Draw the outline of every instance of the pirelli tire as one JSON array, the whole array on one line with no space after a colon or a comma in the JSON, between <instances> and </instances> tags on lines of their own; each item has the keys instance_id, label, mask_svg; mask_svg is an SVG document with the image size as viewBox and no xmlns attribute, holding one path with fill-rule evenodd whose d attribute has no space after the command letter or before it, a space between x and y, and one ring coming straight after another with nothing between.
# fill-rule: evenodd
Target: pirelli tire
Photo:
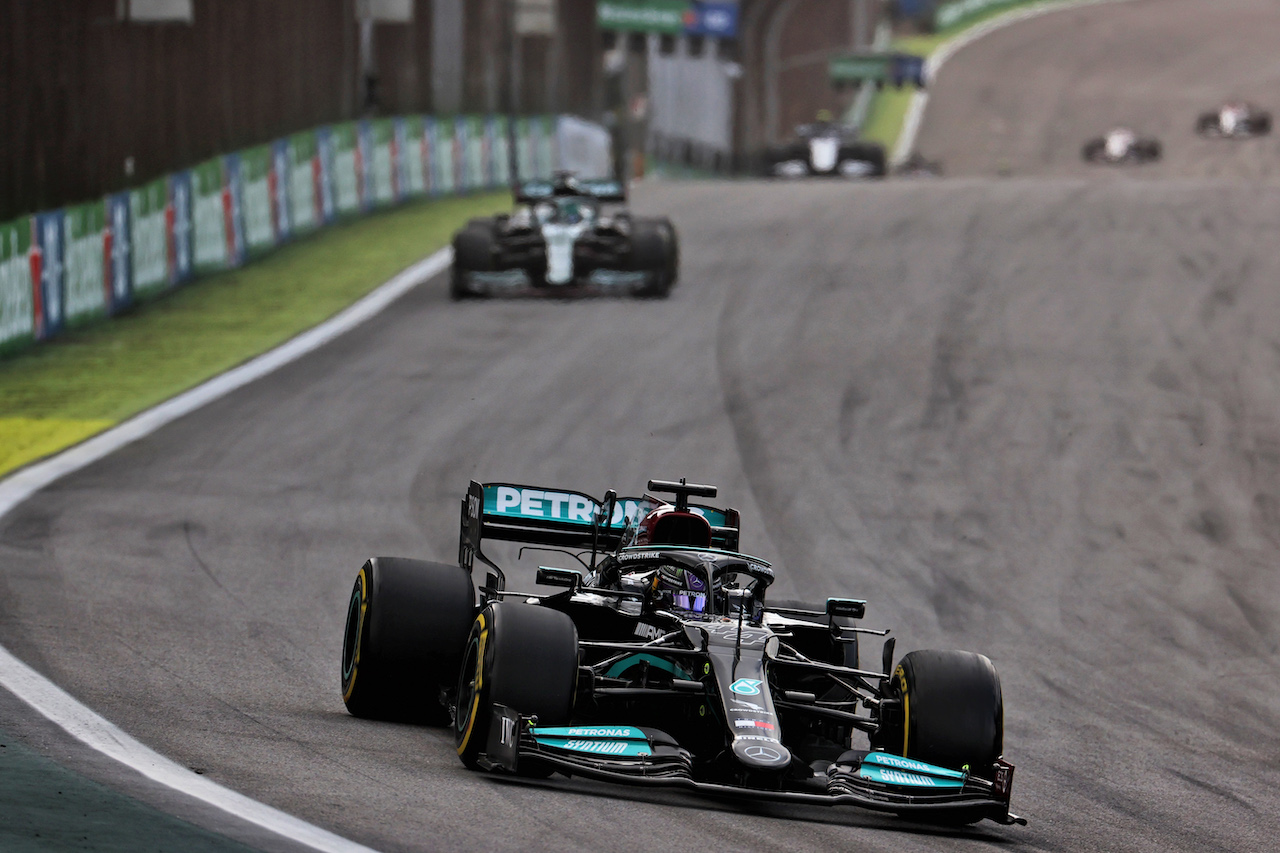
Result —
<instances>
[{"instance_id":1,"label":"pirelli tire","mask_svg":"<svg viewBox=\"0 0 1280 853\"><path fill-rule=\"evenodd\" d=\"M1085 162L1092 163L1098 162L1103 159L1106 145L1105 140L1101 138L1097 138L1087 141L1082 149L1082 158Z\"/></svg>"},{"instance_id":2,"label":"pirelli tire","mask_svg":"<svg viewBox=\"0 0 1280 853\"><path fill-rule=\"evenodd\" d=\"M494 221L487 219L472 219L466 227L456 233L453 242L454 255L450 279L450 296L455 300L480 298L480 294L468 287L467 274L474 272L491 272L496 269L494 255L497 240Z\"/></svg>"},{"instance_id":3,"label":"pirelli tire","mask_svg":"<svg viewBox=\"0 0 1280 853\"><path fill-rule=\"evenodd\" d=\"M537 715L539 725L550 726L568 725L573 711L578 665L578 632L570 617L559 611L537 605L496 601L485 608L475 619L467 639L457 690L457 706L454 718L455 743L459 757L468 768L476 769L480 755L486 751L494 704L501 704L522 715ZM537 767L521 769L541 776Z\"/></svg>"},{"instance_id":4,"label":"pirelli tire","mask_svg":"<svg viewBox=\"0 0 1280 853\"><path fill-rule=\"evenodd\" d=\"M908 653L900 661L888 683L887 698L896 700L895 709L885 720L881 745L889 752L951 769L968 769L976 775L985 776L1003 752L1003 705L1000 681L992 661L984 655L958 650L921 650Z\"/></svg>"},{"instance_id":5,"label":"pirelli tire","mask_svg":"<svg viewBox=\"0 0 1280 853\"><path fill-rule=\"evenodd\" d=\"M791 143L786 145L767 148L762 158L763 164L762 172L765 177L778 177L778 168L781 163L800 161L808 164L809 156L808 146L803 143ZM805 171L811 173L810 168Z\"/></svg>"},{"instance_id":6,"label":"pirelli tire","mask_svg":"<svg viewBox=\"0 0 1280 853\"><path fill-rule=\"evenodd\" d=\"M475 613L475 593L469 573L457 566L404 558L376 557L367 561L358 573L349 603L344 632L341 668L341 694L348 711L356 717L442 725L449 723L449 706L446 694L456 683L468 632Z\"/></svg>"},{"instance_id":7,"label":"pirelli tire","mask_svg":"<svg viewBox=\"0 0 1280 853\"><path fill-rule=\"evenodd\" d=\"M887 157L885 147L877 143L859 142L849 146L843 151L841 156L867 163L871 168L866 177L883 177L887 176Z\"/></svg>"},{"instance_id":8,"label":"pirelli tire","mask_svg":"<svg viewBox=\"0 0 1280 853\"><path fill-rule=\"evenodd\" d=\"M651 273L651 281L637 296L664 298L669 295L678 278L679 254L678 240L675 229L668 218L635 218L632 222L631 247L631 266L633 270Z\"/></svg>"}]
</instances>

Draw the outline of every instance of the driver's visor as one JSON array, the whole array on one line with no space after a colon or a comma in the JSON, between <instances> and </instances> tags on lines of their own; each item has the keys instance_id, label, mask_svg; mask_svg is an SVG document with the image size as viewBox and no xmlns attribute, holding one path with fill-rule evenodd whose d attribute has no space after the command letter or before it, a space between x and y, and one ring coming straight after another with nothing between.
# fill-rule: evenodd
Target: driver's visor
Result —
<instances>
[{"instance_id":1,"label":"driver's visor","mask_svg":"<svg viewBox=\"0 0 1280 853\"><path fill-rule=\"evenodd\" d=\"M686 590L679 590L673 596L673 603L675 606L691 612L701 613L705 612L706 602L706 594L699 592L697 593Z\"/></svg>"}]
</instances>

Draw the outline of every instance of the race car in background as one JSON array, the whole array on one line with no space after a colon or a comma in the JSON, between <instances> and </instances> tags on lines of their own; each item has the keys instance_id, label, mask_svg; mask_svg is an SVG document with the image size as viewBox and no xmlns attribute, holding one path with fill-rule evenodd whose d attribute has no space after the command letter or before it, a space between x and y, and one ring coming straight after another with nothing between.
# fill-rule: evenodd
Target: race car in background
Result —
<instances>
[{"instance_id":1,"label":"race car in background","mask_svg":"<svg viewBox=\"0 0 1280 853\"><path fill-rule=\"evenodd\" d=\"M515 189L515 211L488 218L474 219L454 235L450 293L454 299L516 294L566 296L593 292L665 298L678 279L679 253L677 233L670 219L634 217L626 208L625 188L617 181L580 180L564 171L550 180L525 182Z\"/></svg>"},{"instance_id":2,"label":"race car in background","mask_svg":"<svg viewBox=\"0 0 1280 853\"><path fill-rule=\"evenodd\" d=\"M1159 160L1162 153L1161 143L1153 138L1143 138L1129 128L1115 128L1102 137L1090 140L1083 146L1082 155L1085 162L1107 164L1140 164Z\"/></svg>"},{"instance_id":3,"label":"race car in background","mask_svg":"<svg viewBox=\"0 0 1280 853\"><path fill-rule=\"evenodd\" d=\"M381 557L368 560L358 573L348 609L342 652L342 695L349 712L362 717L452 724L458 757L470 769L531 777L560 773L607 782L818 805L850 805L950 824L1026 822L1009 812L1013 767L1003 760L1003 694L995 668L985 655L953 650L912 651L893 665L894 639L888 638L872 667L859 660L859 640L890 633L858 625L867 607L861 599L827 598L821 605L771 600L775 569L766 561L739 551L740 517L737 510L690 502L717 496L715 486L651 480L643 498L625 498L503 483L471 483L461 503L459 565ZM536 584L550 591L508 591L505 573L484 549L496 539L539 554ZM472 574L481 563L486 569L477 600Z\"/></svg>"},{"instance_id":4,"label":"race car in background","mask_svg":"<svg viewBox=\"0 0 1280 853\"><path fill-rule=\"evenodd\" d=\"M1217 138L1249 138L1270 134L1272 122L1271 114L1248 102L1228 102L1216 111L1201 114L1197 120L1196 129L1197 133L1203 136Z\"/></svg>"},{"instance_id":5,"label":"race car in background","mask_svg":"<svg viewBox=\"0 0 1280 853\"><path fill-rule=\"evenodd\" d=\"M943 173L942 162L928 159L918 152L913 152L909 157L894 168L893 173L896 177L919 178L942 177Z\"/></svg>"},{"instance_id":6,"label":"race car in background","mask_svg":"<svg viewBox=\"0 0 1280 853\"><path fill-rule=\"evenodd\" d=\"M884 146L878 143L859 140L856 129L828 121L820 121L798 126L793 140L783 145L768 148L765 153L765 173L769 176L785 178L816 176L855 178L883 177L886 173L886 156Z\"/></svg>"}]
</instances>

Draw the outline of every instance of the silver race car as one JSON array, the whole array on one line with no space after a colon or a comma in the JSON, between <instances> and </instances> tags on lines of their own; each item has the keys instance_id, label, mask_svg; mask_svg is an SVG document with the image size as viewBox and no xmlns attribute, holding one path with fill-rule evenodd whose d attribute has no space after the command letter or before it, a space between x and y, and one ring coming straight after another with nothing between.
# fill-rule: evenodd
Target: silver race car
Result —
<instances>
[{"instance_id":1,"label":"silver race car","mask_svg":"<svg viewBox=\"0 0 1280 853\"><path fill-rule=\"evenodd\" d=\"M1085 162L1103 164L1139 164L1157 161L1161 158L1162 151L1160 142L1153 138L1142 137L1129 128L1115 128L1105 135L1088 141L1083 147L1082 156Z\"/></svg>"},{"instance_id":2,"label":"silver race car","mask_svg":"<svg viewBox=\"0 0 1280 853\"><path fill-rule=\"evenodd\" d=\"M678 278L679 252L676 230L669 219L635 217L625 207L625 188L619 182L579 180L569 173L559 173L551 180L527 182L516 189L514 212L473 220L455 235L450 295L456 300L498 295L568 296L595 293L657 297L667 297Z\"/></svg>"},{"instance_id":3,"label":"silver race car","mask_svg":"<svg viewBox=\"0 0 1280 853\"><path fill-rule=\"evenodd\" d=\"M768 176L788 178L819 176L854 178L883 177L886 173L886 157L884 147L878 143L859 140L853 128L822 120L797 127L795 139L785 145L769 148L765 154L765 171Z\"/></svg>"},{"instance_id":4,"label":"silver race car","mask_svg":"<svg viewBox=\"0 0 1280 853\"><path fill-rule=\"evenodd\" d=\"M1248 102L1228 102L1214 112L1207 112L1200 115L1197 121L1196 130L1199 135L1214 138L1250 138L1269 134L1271 129L1271 114Z\"/></svg>"}]
</instances>

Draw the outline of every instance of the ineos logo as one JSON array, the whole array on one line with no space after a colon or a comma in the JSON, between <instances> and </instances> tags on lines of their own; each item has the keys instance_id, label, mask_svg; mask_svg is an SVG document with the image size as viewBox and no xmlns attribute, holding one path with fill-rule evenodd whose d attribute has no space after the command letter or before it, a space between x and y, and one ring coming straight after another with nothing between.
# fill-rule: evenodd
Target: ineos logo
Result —
<instances>
[{"instance_id":1,"label":"ineos logo","mask_svg":"<svg viewBox=\"0 0 1280 853\"><path fill-rule=\"evenodd\" d=\"M749 758L761 761L774 762L781 760L782 756L779 752L767 746L754 745L747 747L744 751L744 755Z\"/></svg>"}]
</instances>

